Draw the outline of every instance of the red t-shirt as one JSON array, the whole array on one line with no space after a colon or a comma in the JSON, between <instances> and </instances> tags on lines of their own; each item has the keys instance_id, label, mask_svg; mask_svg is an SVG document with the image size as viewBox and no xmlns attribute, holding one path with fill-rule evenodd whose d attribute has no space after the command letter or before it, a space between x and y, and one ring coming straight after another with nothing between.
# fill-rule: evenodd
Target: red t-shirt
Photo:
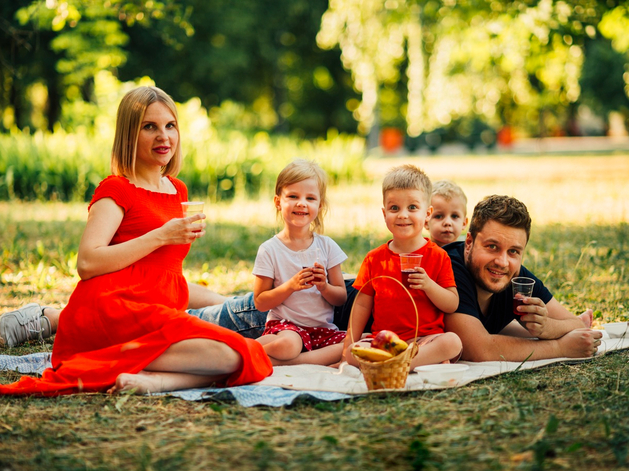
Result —
<instances>
[{"instance_id":1,"label":"red t-shirt","mask_svg":"<svg viewBox=\"0 0 629 471\"><path fill-rule=\"evenodd\" d=\"M388 278L373 278L381 276L389 276L402 282L400 256L389 249L389 242L367 253L353 286L364 293L374 297L372 331L374 335L381 330L389 330L396 333L404 340L415 338L416 324L418 325L417 336L423 336L444 332L444 314L434 306L423 290L409 289L418 310L418 322L416 322L415 309L409 296L399 284ZM428 239L426 244L414 253L423 255L421 265L431 279L444 288L456 287L450 259L444 250Z\"/></svg>"}]
</instances>

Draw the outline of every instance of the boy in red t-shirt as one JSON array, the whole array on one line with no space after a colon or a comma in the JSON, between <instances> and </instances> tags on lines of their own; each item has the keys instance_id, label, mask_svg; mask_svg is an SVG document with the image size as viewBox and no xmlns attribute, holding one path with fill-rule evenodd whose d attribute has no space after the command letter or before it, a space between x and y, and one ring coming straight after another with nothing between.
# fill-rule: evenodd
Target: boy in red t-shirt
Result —
<instances>
[{"instance_id":1,"label":"boy in red t-shirt","mask_svg":"<svg viewBox=\"0 0 629 471\"><path fill-rule=\"evenodd\" d=\"M414 341L421 346L417 355L411 362L411 367L458 360L462 349L461 341L456 334L444 332L444 313L453 313L458 306L458 295L450 260L445 251L421 235L425 222L432 212L430 201L433 186L424 171L412 165L404 165L390 169L383 181L383 213L386 225L393 237L390 241L369 252L363 262L353 286L362 292L356 297L349 328L353 334L347 336L344 347L344 359L357 367L357 362L350 353L352 339L361 339L366 324L373 311L372 336L382 330L391 330L407 342ZM408 285L420 318L416 321L415 309L409 296L399 283L384 276L402 281L400 253L415 253L423 256L418 272L409 274ZM372 339L364 339L359 341L369 343Z\"/></svg>"}]
</instances>

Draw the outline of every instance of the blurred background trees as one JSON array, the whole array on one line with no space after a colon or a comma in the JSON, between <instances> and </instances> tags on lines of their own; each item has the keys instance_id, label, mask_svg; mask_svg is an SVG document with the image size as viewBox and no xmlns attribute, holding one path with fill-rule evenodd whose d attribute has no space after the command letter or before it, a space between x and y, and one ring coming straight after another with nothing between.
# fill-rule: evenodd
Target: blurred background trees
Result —
<instances>
[{"instance_id":1,"label":"blurred background trees","mask_svg":"<svg viewBox=\"0 0 629 471\"><path fill-rule=\"evenodd\" d=\"M410 1L396 0L355 2L348 0L334 1L324 15L318 40L322 47L340 46L344 63L352 72L356 85L363 93L363 102L355 115L363 132L367 132L377 120L386 125L403 119L411 137L455 125L463 137L479 127L478 122L489 124L496 129L506 125L519 128L528 135L543 136L581 133L574 123L581 103L587 102L589 106L602 112L619 111L627 117L627 33L629 25L626 6L622 2L585 0L567 1L550 0L501 2L493 0L443 1Z\"/></svg>"},{"instance_id":2,"label":"blurred background trees","mask_svg":"<svg viewBox=\"0 0 629 471\"><path fill-rule=\"evenodd\" d=\"M612 0L533 1L463 0L161 0L15 0L0 2L0 131L21 130L94 129L104 106L98 91L97 80L134 81L148 77L182 103L197 97L216 127L247 132L264 131L308 138L326 136L329 130L366 135L391 126L426 143L452 132L472 145L477 141L492 144L496 131L506 126L528 136L571 135L605 133L609 114L613 111L626 122L629 115L629 34L629 2ZM599 128L583 126L583 116L599 116Z\"/></svg>"},{"instance_id":3,"label":"blurred background trees","mask_svg":"<svg viewBox=\"0 0 629 471\"><path fill-rule=\"evenodd\" d=\"M324 135L331 128L354 133L356 124L346 106L346 101L358 98L349 75L342 67L338 50L325 51L316 46L315 37L327 2L323 0L198 0L161 2L145 1L48 0L44 1L17 0L0 4L2 16L1 33L2 93L0 102L5 114L2 123L6 131L10 126L53 129L57 122L66 128L81 124L98 110L89 105L95 104L94 81L100 71L110 71L122 82L148 76L180 102L197 96L220 124L238 129L262 129L295 133L307 137Z\"/></svg>"}]
</instances>

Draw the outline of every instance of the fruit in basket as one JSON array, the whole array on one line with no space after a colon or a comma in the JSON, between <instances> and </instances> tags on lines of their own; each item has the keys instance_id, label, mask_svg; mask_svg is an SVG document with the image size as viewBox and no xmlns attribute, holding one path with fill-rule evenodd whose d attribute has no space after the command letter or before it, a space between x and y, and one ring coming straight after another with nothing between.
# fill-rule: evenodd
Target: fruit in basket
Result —
<instances>
[{"instance_id":1,"label":"fruit in basket","mask_svg":"<svg viewBox=\"0 0 629 471\"><path fill-rule=\"evenodd\" d=\"M371 345L374 348L383 350L389 353L393 356L396 356L404 351L408 348L408 344L404 340L400 339L398 335L391 331L386 330L382 330L373 338Z\"/></svg>"},{"instance_id":2,"label":"fruit in basket","mask_svg":"<svg viewBox=\"0 0 629 471\"><path fill-rule=\"evenodd\" d=\"M369 347L354 345L351 350L352 354L360 358L371 361L378 362L387 360L393 358L392 354L386 351L377 348Z\"/></svg>"}]
</instances>

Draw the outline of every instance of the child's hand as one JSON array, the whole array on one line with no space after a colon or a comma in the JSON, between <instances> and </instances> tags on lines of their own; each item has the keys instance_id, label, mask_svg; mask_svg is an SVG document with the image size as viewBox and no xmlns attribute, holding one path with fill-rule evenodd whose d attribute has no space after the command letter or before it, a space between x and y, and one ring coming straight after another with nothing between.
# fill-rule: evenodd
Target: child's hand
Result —
<instances>
[{"instance_id":1,"label":"child's hand","mask_svg":"<svg viewBox=\"0 0 629 471\"><path fill-rule=\"evenodd\" d=\"M312 268L304 268L298 272L287 282L289 286L292 291L299 291L310 288L313 286L312 282L314 278Z\"/></svg>"},{"instance_id":2,"label":"child's hand","mask_svg":"<svg viewBox=\"0 0 629 471\"><path fill-rule=\"evenodd\" d=\"M324 267L319 263L315 262L314 266L312 269L313 279L310 284L316 286L320 292L325 291L328 285L327 279L327 275Z\"/></svg>"},{"instance_id":3,"label":"child's hand","mask_svg":"<svg viewBox=\"0 0 629 471\"><path fill-rule=\"evenodd\" d=\"M431 279L427 274L424 268L419 267L417 272L410 273L408 280L410 288L415 289L419 289L424 290L428 288L431 283L434 283Z\"/></svg>"}]
</instances>

